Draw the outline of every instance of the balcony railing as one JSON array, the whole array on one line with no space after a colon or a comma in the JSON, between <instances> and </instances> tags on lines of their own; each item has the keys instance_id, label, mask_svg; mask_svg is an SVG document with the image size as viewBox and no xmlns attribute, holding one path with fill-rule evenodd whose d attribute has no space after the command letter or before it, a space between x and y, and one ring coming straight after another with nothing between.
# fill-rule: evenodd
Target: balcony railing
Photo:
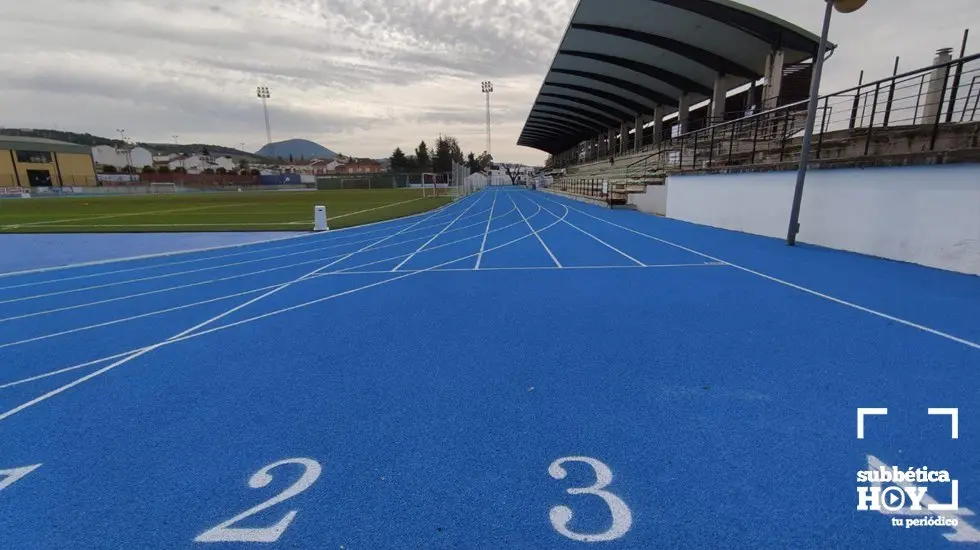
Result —
<instances>
[{"instance_id":1,"label":"balcony railing","mask_svg":"<svg viewBox=\"0 0 980 550\"><path fill-rule=\"evenodd\" d=\"M977 149L980 144L980 55L978 54L857 86L819 98L810 160L840 162L863 159L893 157ZM647 156L630 164L628 178L643 179L646 175L745 167L786 167L799 161L808 103L803 101L665 139Z\"/></svg>"}]
</instances>

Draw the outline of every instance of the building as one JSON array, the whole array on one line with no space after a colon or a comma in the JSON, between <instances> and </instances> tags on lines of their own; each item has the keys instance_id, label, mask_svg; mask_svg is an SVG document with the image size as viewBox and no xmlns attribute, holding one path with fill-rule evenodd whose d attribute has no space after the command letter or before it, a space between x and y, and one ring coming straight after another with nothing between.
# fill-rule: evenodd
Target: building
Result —
<instances>
[{"instance_id":1,"label":"building","mask_svg":"<svg viewBox=\"0 0 980 550\"><path fill-rule=\"evenodd\" d=\"M344 165L340 165L336 167L336 173L345 174L351 174L378 173L383 171L381 163L372 159L361 158L363 159L351 159Z\"/></svg>"},{"instance_id":2,"label":"building","mask_svg":"<svg viewBox=\"0 0 980 550\"><path fill-rule=\"evenodd\" d=\"M42 138L0 135L0 187L84 186L96 184L95 164L89 147L65 142Z\"/></svg>"},{"instance_id":3,"label":"building","mask_svg":"<svg viewBox=\"0 0 980 550\"><path fill-rule=\"evenodd\" d=\"M238 169L232 157L224 156L214 157L202 155L190 155L192 156L180 157L170 161L168 165L171 171L181 168L192 174L201 173L208 169L217 171L220 167L227 171Z\"/></svg>"},{"instance_id":4,"label":"building","mask_svg":"<svg viewBox=\"0 0 980 550\"><path fill-rule=\"evenodd\" d=\"M127 166L133 166L137 171L146 166L153 166L154 162L154 158L151 152L143 147L117 148L107 145L100 145L92 148L91 154L95 162L98 167L108 166L112 166L121 171Z\"/></svg>"}]
</instances>

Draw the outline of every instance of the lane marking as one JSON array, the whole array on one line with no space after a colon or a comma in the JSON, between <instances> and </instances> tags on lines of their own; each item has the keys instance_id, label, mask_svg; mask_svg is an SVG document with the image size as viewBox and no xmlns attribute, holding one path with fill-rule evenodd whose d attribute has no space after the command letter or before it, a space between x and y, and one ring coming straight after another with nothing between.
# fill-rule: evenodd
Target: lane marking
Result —
<instances>
[{"instance_id":1,"label":"lane marking","mask_svg":"<svg viewBox=\"0 0 980 550\"><path fill-rule=\"evenodd\" d=\"M640 266L644 266L644 263L626 253L619 249L593 234L566 220L564 223L595 240L600 243ZM532 202L534 202L532 198Z\"/></svg>"},{"instance_id":2,"label":"lane marking","mask_svg":"<svg viewBox=\"0 0 980 550\"><path fill-rule=\"evenodd\" d=\"M417 249L409 255L392 269L392 273L396 271L420 252L424 250L428 244L432 242L444 233L464 215L468 211L482 200L483 196L482 194L475 202L462 212L440 231L434 235Z\"/></svg>"},{"instance_id":3,"label":"lane marking","mask_svg":"<svg viewBox=\"0 0 980 550\"><path fill-rule=\"evenodd\" d=\"M337 255L317 259L280 265L268 268L200 281L111 298L17 315L0 319L0 323L39 316L115 302L122 301L183 289L254 276L275 271L337 258L342 255ZM368 242L375 239L366 239L334 245L326 246L304 251L242 262L234 265L241 265L247 263L255 263L269 259L275 259L317 252L339 247ZM378 250L398 246L427 238L424 236L374 248ZM455 229L446 234L459 231L482 224L482 222L473 224ZM414 231L404 231L403 235Z\"/></svg>"},{"instance_id":4,"label":"lane marking","mask_svg":"<svg viewBox=\"0 0 980 550\"><path fill-rule=\"evenodd\" d=\"M286 245L234 253L152 265L126 269L99 272L91 274L18 284L4 287L0 287L0 291L6 290L81 279L98 278L113 274L124 273L160 268L232 257L282 251L288 249L307 246L312 243L303 243ZM354 240L346 239L339 243L340 239L319 239L331 244L324 246L314 246L298 252L263 257L244 262L218 264L205 269L180 272L175 274L194 273L209 269L245 264L321 251L371 241L373 238ZM362 233L342 236L356 239L360 236L372 234L386 230L386 228ZM404 234L427 230L431 227L418 227L409 231L405 231ZM143 281L147 278L137 278L118 282L115 284L124 284L130 281ZM304 237L318 235L312 234L286 238ZM85 290L92 287L84 287L76 290ZM413 240L419 240L426 237L421 237Z\"/></svg>"},{"instance_id":5,"label":"lane marking","mask_svg":"<svg viewBox=\"0 0 980 550\"><path fill-rule=\"evenodd\" d=\"M976 349L980 350L980 343L975 342L923 325L832 296L779 278L736 264L724 260L684 246L592 215L577 208L564 205L550 199L545 199L580 213L586 216L619 228L677 248L726 265L736 269L802 292L891 321Z\"/></svg>"},{"instance_id":6,"label":"lane marking","mask_svg":"<svg viewBox=\"0 0 980 550\"><path fill-rule=\"evenodd\" d=\"M139 348L135 350L131 350L104 357L69 367L47 372L22 379L17 380L0 385L0 389L3 389L42 379L68 372L92 366L125 356L142 348Z\"/></svg>"},{"instance_id":7,"label":"lane marking","mask_svg":"<svg viewBox=\"0 0 980 550\"><path fill-rule=\"evenodd\" d=\"M225 330L284 313L306 307L389 283L475 256L474 253L463 257L454 259L416 272L402 273L384 281L380 281L320 298L225 325L221 325L202 331L184 335L177 338L171 338L150 346L136 349L130 354L122 356L119 360L30 400L0 414L0 422L16 414L58 395L87 381L97 377L158 348L174 344L186 340ZM511 245L530 236L524 235L506 243L493 247L489 251ZM556 219L552 226L561 222L570 210L565 206L565 213L562 218Z\"/></svg>"},{"instance_id":8,"label":"lane marking","mask_svg":"<svg viewBox=\"0 0 980 550\"><path fill-rule=\"evenodd\" d=\"M512 197L508 197L520 214L524 222L535 237L548 254L556 266L560 268L563 266L543 240L539 233L530 223Z\"/></svg>"},{"instance_id":9,"label":"lane marking","mask_svg":"<svg viewBox=\"0 0 980 550\"><path fill-rule=\"evenodd\" d=\"M128 257L82 262L71 264L0 273L0 278L41 273L117 263L183 255L263 244L293 239L316 237L329 237L341 232L355 232L362 229L387 224L397 224L413 218L427 215L436 212L440 212L460 203L466 198L441 206L431 211L423 212L395 218L332 230L326 234L312 233L282 237L248 243L238 243L193 249L132 256ZM379 228L366 233L383 231L387 228Z\"/></svg>"},{"instance_id":10,"label":"lane marking","mask_svg":"<svg viewBox=\"0 0 980 550\"><path fill-rule=\"evenodd\" d=\"M474 269L480 269L481 262L490 228L493 218L493 214L498 195L498 191L494 191L493 200L491 206L489 219L488 218L482 241L477 258Z\"/></svg>"}]
</instances>

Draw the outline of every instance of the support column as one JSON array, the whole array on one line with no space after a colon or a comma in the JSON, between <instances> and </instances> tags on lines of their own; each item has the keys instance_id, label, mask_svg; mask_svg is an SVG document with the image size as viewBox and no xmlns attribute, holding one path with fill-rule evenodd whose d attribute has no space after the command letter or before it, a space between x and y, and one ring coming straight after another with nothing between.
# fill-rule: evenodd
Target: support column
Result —
<instances>
[{"instance_id":1,"label":"support column","mask_svg":"<svg viewBox=\"0 0 980 550\"><path fill-rule=\"evenodd\" d=\"M635 120L635 132L634 136L635 138L633 152L637 153L641 150L643 142L643 127L646 120L642 114L638 114Z\"/></svg>"},{"instance_id":2,"label":"support column","mask_svg":"<svg viewBox=\"0 0 980 550\"><path fill-rule=\"evenodd\" d=\"M746 116L753 114L759 110L756 107L756 97L757 91L756 84L753 80L750 85L747 91L745 108L744 109L743 115Z\"/></svg>"},{"instance_id":3,"label":"support column","mask_svg":"<svg viewBox=\"0 0 980 550\"><path fill-rule=\"evenodd\" d=\"M710 108L710 115L711 119L709 125L717 124L724 121L725 110L727 95L728 81L725 74L718 74L715 79L714 83L712 100Z\"/></svg>"},{"instance_id":4,"label":"support column","mask_svg":"<svg viewBox=\"0 0 980 550\"><path fill-rule=\"evenodd\" d=\"M688 126L690 103L690 97L687 93L683 93L679 98L678 115L679 134L687 133Z\"/></svg>"},{"instance_id":5,"label":"support column","mask_svg":"<svg viewBox=\"0 0 980 550\"><path fill-rule=\"evenodd\" d=\"M655 147L659 145L662 141L663 127L664 108L662 105L658 105L654 111L653 121L654 123L652 131L653 131L652 142Z\"/></svg>"},{"instance_id":6,"label":"support column","mask_svg":"<svg viewBox=\"0 0 980 550\"><path fill-rule=\"evenodd\" d=\"M781 91L785 55L783 49L773 49L767 58L766 74L767 75L763 99L762 110L769 110L777 107L779 98Z\"/></svg>"}]
</instances>

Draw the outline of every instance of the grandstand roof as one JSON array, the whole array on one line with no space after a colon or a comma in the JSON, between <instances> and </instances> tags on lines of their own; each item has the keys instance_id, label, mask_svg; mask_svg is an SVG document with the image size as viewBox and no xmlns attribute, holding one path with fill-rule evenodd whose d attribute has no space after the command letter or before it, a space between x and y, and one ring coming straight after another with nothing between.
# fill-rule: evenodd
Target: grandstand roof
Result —
<instances>
[{"instance_id":1,"label":"grandstand roof","mask_svg":"<svg viewBox=\"0 0 980 550\"><path fill-rule=\"evenodd\" d=\"M49 152L87 154L91 154L91 150L86 146L44 138L25 136L20 136L0 135L0 150L27 150Z\"/></svg>"},{"instance_id":2,"label":"grandstand roof","mask_svg":"<svg viewBox=\"0 0 980 550\"><path fill-rule=\"evenodd\" d=\"M579 0L517 143L552 153L556 153L640 115L652 114L655 107L662 104L667 115L676 112L679 98L684 91L690 95L692 105L710 97L717 74L729 75L729 90L763 77L767 56L775 46L784 49L786 63L797 63L813 57L817 51L820 37L764 12L727 0Z\"/></svg>"}]
</instances>

